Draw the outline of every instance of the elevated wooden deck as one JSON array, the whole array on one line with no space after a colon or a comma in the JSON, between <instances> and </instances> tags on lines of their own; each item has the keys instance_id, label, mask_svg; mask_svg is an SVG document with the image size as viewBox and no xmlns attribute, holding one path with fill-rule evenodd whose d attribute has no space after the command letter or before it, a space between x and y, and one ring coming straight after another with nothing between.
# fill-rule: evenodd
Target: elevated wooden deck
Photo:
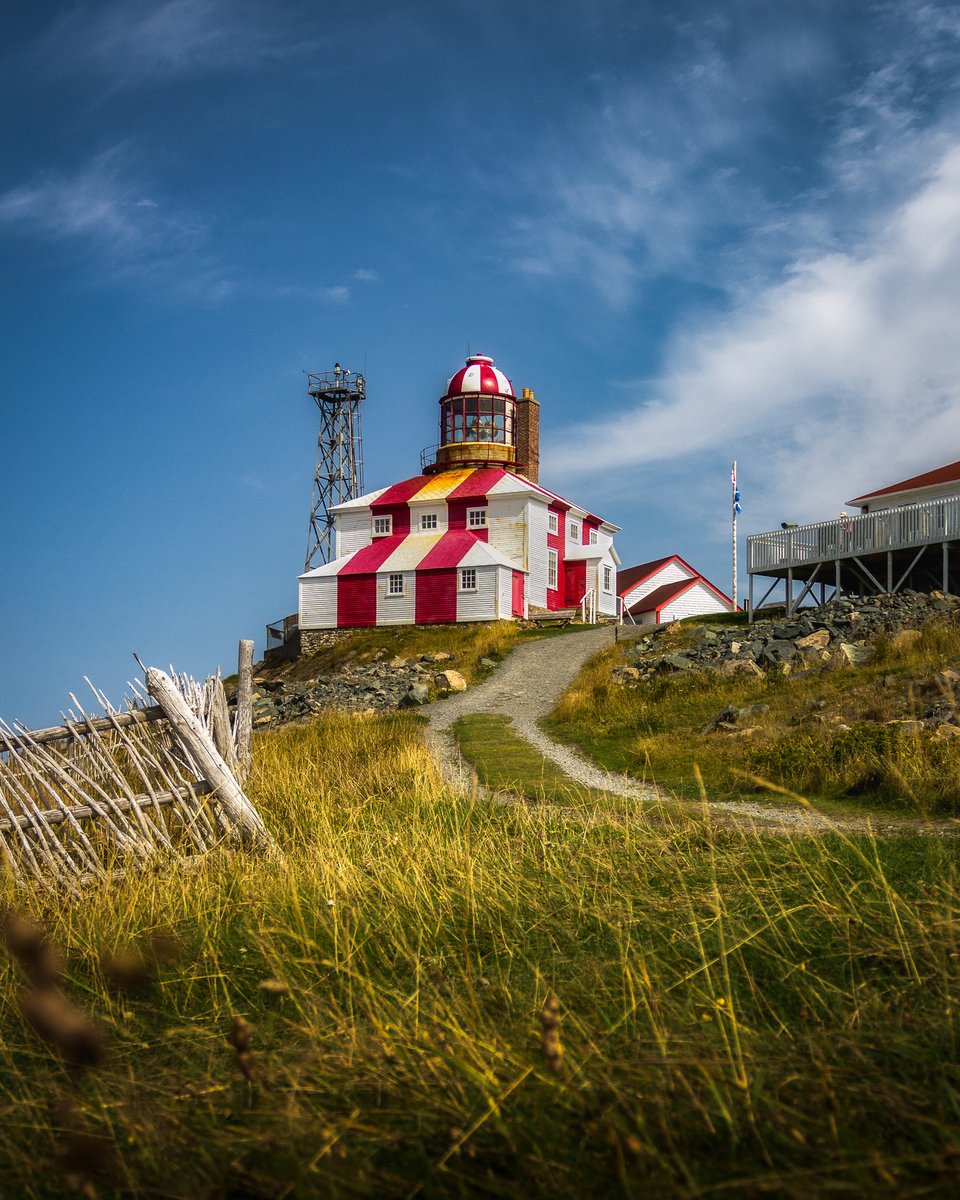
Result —
<instances>
[{"instance_id":1,"label":"elevated wooden deck","mask_svg":"<svg viewBox=\"0 0 960 1200\"><path fill-rule=\"evenodd\" d=\"M750 591L749 607L752 615L754 604L754 576L764 576L773 580L760 604L767 598L781 579L785 582L787 611L791 611L819 585L822 600L827 587L838 593L861 595L896 592L903 590L959 592L960 582L960 496L949 496L926 502L816 524L789 526L780 530L747 536L747 557ZM804 585L797 597L793 592L796 581Z\"/></svg>"}]
</instances>

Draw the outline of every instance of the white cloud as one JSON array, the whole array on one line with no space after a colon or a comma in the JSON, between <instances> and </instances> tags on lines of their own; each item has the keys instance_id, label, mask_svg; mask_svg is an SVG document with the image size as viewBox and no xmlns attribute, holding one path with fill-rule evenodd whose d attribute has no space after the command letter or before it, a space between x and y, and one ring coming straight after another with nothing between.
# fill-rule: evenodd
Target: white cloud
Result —
<instances>
[{"instance_id":1,"label":"white cloud","mask_svg":"<svg viewBox=\"0 0 960 1200\"><path fill-rule=\"evenodd\" d=\"M44 37L37 51L38 66L52 74L95 73L124 86L219 70L245 70L315 49L316 42L278 19L276 7L253 0L110 0L106 3L79 3L67 10Z\"/></svg>"},{"instance_id":2,"label":"white cloud","mask_svg":"<svg viewBox=\"0 0 960 1200\"><path fill-rule=\"evenodd\" d=\"M778 511L808 520L831 515L832 508L858 492L960 457L960 337L956 334L960 300L960 142L945 151L907 198L876 219L870 235L848 251L796 260L785 274L707 325L675 337L660 378L638 390L638 407L599 424L573 429L545 447L545 459L559 476L595 474L642 464L661 464L657 471L693 473L705 457L741 459L743 479L751 481L754 516L771 520Z\"/></svg>"},{"instance_id":3,"label":"white cloud","mask_svg":"<svg viewBox=\"0 0 960 1200\"><path fill-rule=\"evenodd\" d=\"M375 282L379 281L379 275L377 271L369 268L359 268L354 273L354 278L362 282Z\"/></svg>"},{"instance_id":4,"label":"white cloud","mask_svg":"<svg viewBox=\"0 0 960 1200\"><path fill-rule=\"evenodd\" d=\"M0 195L0 232L30 236L66 247L96 281L130 282L174 288L215 300L222 299L232 290L206 247L206 226L195 214L176 208L154 194L139 177L127 146L117 146L94 157L73 173L47 172Z\"/></svg>"}]
</instances>

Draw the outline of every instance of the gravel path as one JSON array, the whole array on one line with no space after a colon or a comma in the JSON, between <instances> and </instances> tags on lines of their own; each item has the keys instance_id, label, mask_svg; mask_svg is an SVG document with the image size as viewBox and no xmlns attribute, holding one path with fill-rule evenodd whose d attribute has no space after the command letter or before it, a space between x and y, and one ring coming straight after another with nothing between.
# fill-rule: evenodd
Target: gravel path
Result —
<instances>
[{"instance_id":1,"label":"gravel path","mask_svg":"<svg viewBox=\"0 0 960 1200\"><path fill-rule=\"evenodd\" d=\"M568 634L529 641L514 650L489 678L476 687L429 707L430 740L447 773L460 787L473 785L473 772L459 754L451 727L462 716L477 713L497 714L512 719L514 732L575 780L590 787L633 798L657 800L658 792L625 775L608 772L570 748L549 738L536 724L539 719L548 714L587 660L601 650L614 644L615 630L611 627L577 634Z\"/></svg>"},{"instance_id":2,"label":"gravel path","mask_svg":"<svg viewBox=\"0 0 960 1200\"><path fill-rule=\"evenodd\" d=\"M625 774L607 771L572 748L548 737L536 723L549 713L590 656L615 643L615 628L609 628L532 640L517 647L483 684L429 706L427 740L449 782L460 790L476 789L489 795L488 789L481 788L472 767L462 757L451 727L462 716L478 713L499 715L511 719L514 731L576 782L610 794L656 803L671 798ZM887 833L906 830L934 833L955 832L954 822L890 821L854 817L832 818L795 804L788 807L748 801L711 802L711 813L739 825L753 825L771 832L824 832L830 830Z\"/></svg>"}]
</instances>

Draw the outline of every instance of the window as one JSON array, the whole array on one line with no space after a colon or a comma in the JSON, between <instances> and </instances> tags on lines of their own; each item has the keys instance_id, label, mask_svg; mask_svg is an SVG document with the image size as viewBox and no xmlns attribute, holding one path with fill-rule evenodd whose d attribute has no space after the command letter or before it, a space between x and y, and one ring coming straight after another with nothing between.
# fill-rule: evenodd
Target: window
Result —
<instances>
[{"instance_id":1,"label":"window","mask_svg":"<svg viewBox=\"0 0 960 1200\"><path fill-rule=\"evenodd\" d=\"M436 513L423 513L420 518L420 529L423 531L432 530L436 530L438 526L438 518Z\"/></svg>"},{"instance_id":2,"label":"window","mask_svg":"<svg viewBox=\"0 0 960 1200\"><path fill-rule=\"evenodd\" d=\"M485 528L487 524L486 513L486 509L482 508L467 509L467 524L468 528Z\"/></svg>"},{"instance_id":3,"label":"window","mask_svg":"<svg viewBox=\"0 0 960 1200\"><path fill-rule=\"evenodd\" d=\"M568 523L569 539L574 542L579 542L580 538L580 526L578 522L571 521Z\"/></svg>"},{"instance_id":4,"label":"window","mask_svg":"<svg viewBox=\"0 0 960 1200\"><path fill-rule=\"evenodd\" d=\"M404 577L402 573L391 573L388 577L388 589L387 594L390 596L404 596Z\"/></svg>"},{"instance_id":5,"label":"window","mask_svg":"<svg viewBox=\"0 0 960 1200\"><path fill-rule=\"evenodd\" d=\"M589 541L591 545L596 545L598 542L598 531L591 527Z\"/></svg>"},{"instance_id":6,"label":"window","mask_svg":"<svg viewBox=\"0 0 960 1200\"><path fill-rule=\"evenodd\" d=\"M513 400L485 395L452 397L444 402L441 420L441 436L444 444L478 441L513 444L513 430L515 407Z\"/></svg>"},{"instance_id":7,"label":"window","mask_svg":"<svg viewBox=\"0 0 960 1200\"><path fill-rule=\"evenodd\" d=\"M460 591L475 591L477 588L477 574L475 568L463 568L460 572Z\"/></svg>"},{"instance_id":8,"label":"window","mask_svg":"<svg viewBox=\"0 0 960 1200\"><path fill-rule=\"evenodd\" d=\"M558 533L558 515L554 512L548 512L548 534L555 535Z\"/></svg>"},{"instance_id":9,"label":"window","mask_svg":"<svg viewBox=\"0 0 960 1200\"><path fill-rule=\"evenodd\" d=\"M612 568L609 566L603 566L603 591L608 593L612 591Z\"/></svg>"},{"instance_id":10,"label":"window","mask_svg":"<svg viewBox=\"0 0 960 1200\"><path fill-rule=\"evenodd\" d=\"M385 516L375 516L373 519L373 533L375 536L384 535L390 535L392 532L392 514Z\"/></svg>"},{"instance_id":11,"label":"window","mask_svg":"<svg viewBox=\"0 0 960 1200\"><path fill-rule=\"evenodd\" d=\"M547 585L549 590L556 590L558 585L558 552L552 549L548 551L548 578Z\"/></svg>"}]
</instances>

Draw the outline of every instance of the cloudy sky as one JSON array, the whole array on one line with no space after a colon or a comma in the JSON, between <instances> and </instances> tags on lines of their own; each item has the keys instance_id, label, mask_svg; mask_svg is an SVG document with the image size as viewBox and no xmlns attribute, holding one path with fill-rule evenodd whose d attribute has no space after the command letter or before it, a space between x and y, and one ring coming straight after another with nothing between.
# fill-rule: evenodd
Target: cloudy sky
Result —
<instances>
[{"instance_id":1,"label":"cloudy sky","mask_svg":"<svg viewBox=\"0 0 960 1200\"><path fill-rule=\"evenodd\" d=\"M292 610L304 551L317 425L302 373L343 363L368 377L364 431L369 488L416 473L420 448L435 441L436 397L469 348L491 354L517 385L533 387L543 407L543 482L620 523L625 564L676 551L728 586L728 464L737 457L745 505L742 533L835 515L848 497L960 456L960 18L954 3L823 0L650 3L645 0L369 0L363 5L332 0L44 0L5 8L0 56L4 124L0 172L0 381L6 465L0 486L4 550L0 605L7 634L0 681L0 716L49 719L88 673L118 698L132 666L130 651L198 673L234 662L236 641Z\"/></svg>"}]
</instances>

